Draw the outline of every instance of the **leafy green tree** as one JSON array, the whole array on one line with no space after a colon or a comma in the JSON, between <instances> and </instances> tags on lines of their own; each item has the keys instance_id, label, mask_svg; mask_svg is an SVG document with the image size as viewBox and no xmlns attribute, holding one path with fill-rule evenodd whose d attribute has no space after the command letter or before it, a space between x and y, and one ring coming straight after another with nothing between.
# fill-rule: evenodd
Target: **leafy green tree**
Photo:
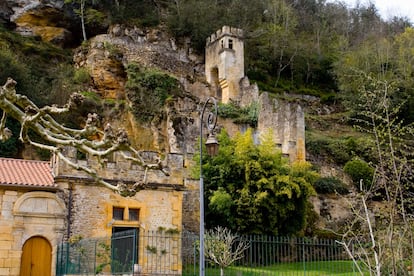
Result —
<instances>
[{"instance_id":1,"label":"leafy green tree","mask_svg":"<svg viewBox=\"0 0 414 276\"><path fill-rule=\"evenodd\" d=\"M374 3L370 2L366 4L361 3L357 3L357 7L350 9L350 17L348 22L350 23L350 31L349 29L350 40L354 46L358 47L360 43L370 38L374 40L376 39L380 39L384 37L383 27L384 23L381 19L377 8Z\"/></svg>"},{"instance_id":2,"label":"leafy green tree","mask_svg":"<svg viewBox=\"0 0 414 276\"><path fill-rule=\"evenodd\" d=\"M274 86L276 87L281 77L282 72L289 68L292 64L298 52L298 42L295 36L295 30L297 26L297 19L291 6L287 4L284 0L273 0L268 2L267 8L265 11L265 20L256 31L258 37L261 41L261 46L266 53L267 58L271 58L273 65L273 73L275 77L275 82Z\"/></svg>"},{"instance_id":3,"label":"leafy green tree","mask_svg":"<svg viewBox=\"0 0 414 276\"><path fill-rule=\"evenodd\" d=\"M406 123L414 121L414 113L411 107L414 102L413 75L412 63L414 59L413 51L414 47L414 33L413 28L406 28L405 32L391 37L374 37L367 39L360 43L358 48L345 52L338 61L334 65L334 70L337 77L338 85L342 93L345 105L353 113L353 117L358 116L362 112L364 105L361 89L365 89L369 87L373 88L369 78L375 78L381 81L392 84L399 93L394 92L390 102L392 107L400 106L399 109L401 118L405 119Z\"/></svg>"},{"instance_id":4,"label":"leafy green tree","mask_svg":"<svg viewBox=\"0 0 414 276\"><path fill-rule=\"evenodd\" d=\"M99 0L99 9L105 11L105 13L109 14L111 24L118 23L129 25L134 25L142 27L153 26L157 26L160 22L161 17L165 12L166 8L173 1L165 0Z\"/></svg>"},{"instance_id":5,"label":"leafy green tree","mask_svg":"<svg viewBox=\"0 0 414 276\"><path fill-rule=\"evenodd\" d=\"M409 27L402 33L396 36L393 45L394 59L393 64L395 69L394 80L399 88L399 93L393 96L398 96L392 100L397 103L406 102L401 108L401 113L406 121L414 122L414 112L412 108L414 101L414 78L413 80L414 70L412 65L414 61L414 28Z\"/></svg>"},{"instance_id":6,"label":"leafy green tree","mask_svg":"<svg viewBox=\"0 0 414 276\"><path fill-rule=\"evenodd\" d=\"M258 233L280 235L298 234L302 231L306 223L306 214L309 207L308 199L314 192L312 184L318 177L307 162L299 162L292 164L284 157L273 141L271 132L263 136L260 145L255 145L250 128L246 133L237 135L234 139L230 139L228 135L223 131L219 135L220 148L219 153L208 162L204 162L203 169L206 185L206 195L208 205L206 209L208 228L221 225L240 233Z\"/></svg>"},{"instance_id":7,"label":"leafy green tree","mask_svg":"<svg viewBox=\"0 0 414 276\"><path fill-rule=\"evenodd\" d=\"M201 54L204 50L206 38L218 29L225 25L241 28L248 34L253 28L261 23L265 4L268 0L261 1L239 0L222 1L200 0L171 0L169 1L157 1L159 6L163 6L158 2L163 2L164 6L168 12L166 17L167 25L172 34L179 38L185 36L191 38L191 43L193 48Z\"/></svg>"}]
</instances>

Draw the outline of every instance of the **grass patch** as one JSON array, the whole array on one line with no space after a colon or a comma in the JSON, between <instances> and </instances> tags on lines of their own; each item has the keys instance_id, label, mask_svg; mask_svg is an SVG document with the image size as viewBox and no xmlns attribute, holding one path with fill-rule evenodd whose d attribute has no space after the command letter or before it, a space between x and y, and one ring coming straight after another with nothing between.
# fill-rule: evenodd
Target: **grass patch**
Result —
<instances>
[{"instance_id":1,"label":"grass patch","mask_svg":"<svg viewBox=\"0 0 414 276\"><path fill-rule=\"evenodd\" d=\"M317 262L305 262L283 263L267 266L258 267L238 266L229 267L225 269L224 274L227 276L246 276L279 275L288 276L305 275L309 276L332 275L342 276L349 275L358 275L357 270L352 261L319 261ZM190 266L183 269L183 275L189 276L192 275L198 275L198 266ZM215 268L207 267L205 274L211 276L220 275L220 268Z\"/></svg>"}]
</instances>

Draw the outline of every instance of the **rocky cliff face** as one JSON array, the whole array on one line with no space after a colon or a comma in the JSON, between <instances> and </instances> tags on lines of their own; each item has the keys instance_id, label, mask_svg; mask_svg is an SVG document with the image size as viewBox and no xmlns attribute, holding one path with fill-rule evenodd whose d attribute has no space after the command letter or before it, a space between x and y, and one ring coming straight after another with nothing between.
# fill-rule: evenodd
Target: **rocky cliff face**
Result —
<instances>
[{"instance_id":1,"label":"rocky cliff face","mask_svg":"<svg viewBox=\"0 0 414 276\"><path fill-rule=\"evenodd\" d=\"M72 38L72 34L69 30L72 24L74 24L73 19L68 16L64 9L64 0L3 0L0 4L0 19L5 22L10 23L15 25L15 31L23 35L34 36L38 36L42 38L42 40L51 42L60 45L64 45L70 42Z\"/></svg>"},{"instance_id":2,"label":"rocky cliff face","mask_svg":"<svg viewBox=\"0 0 414 276\"><path fill-rule=\"evenodd\" d=\"M199 100L212 93L203 80L202 75L203 70L202 58L192 54L191 49L187 46L178 47L173 38L169 37L159 29L140 29L136 27L129 28L118 25L110 27L108 34L99 35L91 39L87 46L80 47L75 51L74 58L75 66L79 68L86 68L92 79L93 87L104 99L121 100L127 100L125 89L125 84L127 80L126 69L130 63L135 63L144 68L155 68L173 76L178 79L182 86L183 93L173 97L163 108L162 117L157 117L146 123L138 122L132 113L130 101L127 110L117 116L109 116L105 118L115 126L120 125L127 128L133 143L136 147L155 150L163 152L180 153L186 154L194 152L194 144L197 139L199 122L195 120L198 116Z\"/></svg>"}]
</instances>

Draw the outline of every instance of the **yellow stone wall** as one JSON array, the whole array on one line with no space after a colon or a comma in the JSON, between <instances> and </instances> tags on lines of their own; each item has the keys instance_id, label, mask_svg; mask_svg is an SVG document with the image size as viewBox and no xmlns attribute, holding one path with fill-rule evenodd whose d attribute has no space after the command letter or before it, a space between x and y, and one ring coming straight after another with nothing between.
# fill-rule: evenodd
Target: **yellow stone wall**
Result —
<instances>
[{"instance_id":1,"label":"yellow stone wall","mask_svg":"<svg viewBox=\"0 0 414 276\"><path fill-rule=\"evenodd\" d=\"M157 170L150 170L146 172L147 180L146 187L131 197L123 197L107 187L95 184L93 180L83 173L75 170L64 163L55 158L52 163L56 183L65 193L65 200L70 208L69 212L70 220L70 237L80 236L85 239L98 238L110 239L115 227L139 228L139 233L150 232L156 233L159 229L172 230L181 233L183 229L183 195L186 189L184 184L185 172L183 156L179 154L167 154L166 159L166 165L169 172L168 176ZM96 169L103 178L113 180L115 184L119 182L130 183L143 181L145 170L140 166L124 159L117 155L100 165L92 158L85 160L75 160L76 152L69 148L64 152L72 161ZM181 257L180 247L169 251L168 262L162 264L173 273L181 273ZM145 248L140 248L138 263L143 272L149 269L148 265L153 263L158 256L154 254L148 254ZM113 217L113 208L122 208L124 216L123 220L118 220ZM129 209L139 210L139 221L129 219ZM155 153L149 152L144 154L149 158ZM143 247L144 240L138 244Z\"/></svg>"},{"instance_id":2,"label":"yellow stone wall","mask_svg":"<svg viewBox=\"0 0 414 276\"><path fill-rule=\"evenodd\" d=\"M160 228L182 230L182 202L183 192L170 189L143 190L139 192L133 197L123 197L102 186L83 184L74 184L72 192L71 229L71 235L80 235L87 238L110 237L112 233L112 227L138 227L143 230L150 231L155 231ZM120 207L125 209L125 219L122 221L113 219L113 207ZM129 221L127 216L129 208L139 209L139 221ZM68 183L59 183L60 186L64 186Z\"/></svg>"},{"instance_id":3,"label":"yellow stone wall","mask_svg":"<svg viewBox=\"0 0 414 276\"><path fill-rule=\"evenodd\" d=\"M89 183L82 183L75 180L66 180L60 179L58 185L67 191L66 196L68 201L70 192L72 200L70 204L72 207L70 212L71 220L70 229L71 237L81 236L83 239L100 238L110 239L114 227L127 227L138 228L141 233L155 233L160 229L169 229L182 233L182 209L183 191L176 190L172 189L162 188L147 190L142 190L132 197L123 197L107 188ZM181 257L180 247L176 249L168 252L169 256L163 261L164 269L166 267L174 273L181 273ZM151 258L155 258L158 256L151 254L147 254L146 248L140 248L138 263L143 271L152 268L146 267L154 262ZM113 216L113 207L124 208L124 220L116 220ZM128 215L129 209L139 209L139 221L130 221ZM139 243L140 247L144 246L144 240ZM72 190L69 191L70 186Z\"/></svg>"}]
</instances>

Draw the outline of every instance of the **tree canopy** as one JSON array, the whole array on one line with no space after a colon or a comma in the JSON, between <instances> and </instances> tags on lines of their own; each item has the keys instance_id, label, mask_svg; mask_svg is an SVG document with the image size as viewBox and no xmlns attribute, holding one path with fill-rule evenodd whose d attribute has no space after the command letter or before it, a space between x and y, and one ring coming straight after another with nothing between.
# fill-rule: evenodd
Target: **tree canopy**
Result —
<instances>
[{"instance_id":1,"label":"tree canopy","mask_svg":"<svg viewBox=\"0 0 414 276\"><path fill-rule=\"evenodd\" d=\"M223 130L219 136L220 148L217 156L213 157L203 165L203 174L205 178L206 188L205 195L207 204L206 213L207 228L221 225L240 233L286 235L300 233L304 228L309 207L308 198L315 193L312 184L318 177L317 173L311 170L310 164L306 162L289 163L288 159L284 157L273 141L270 132L263 136L259 145L254 144L251 128L243 134L239 134L232 140Z\"/></svg>"}]
</instances>

